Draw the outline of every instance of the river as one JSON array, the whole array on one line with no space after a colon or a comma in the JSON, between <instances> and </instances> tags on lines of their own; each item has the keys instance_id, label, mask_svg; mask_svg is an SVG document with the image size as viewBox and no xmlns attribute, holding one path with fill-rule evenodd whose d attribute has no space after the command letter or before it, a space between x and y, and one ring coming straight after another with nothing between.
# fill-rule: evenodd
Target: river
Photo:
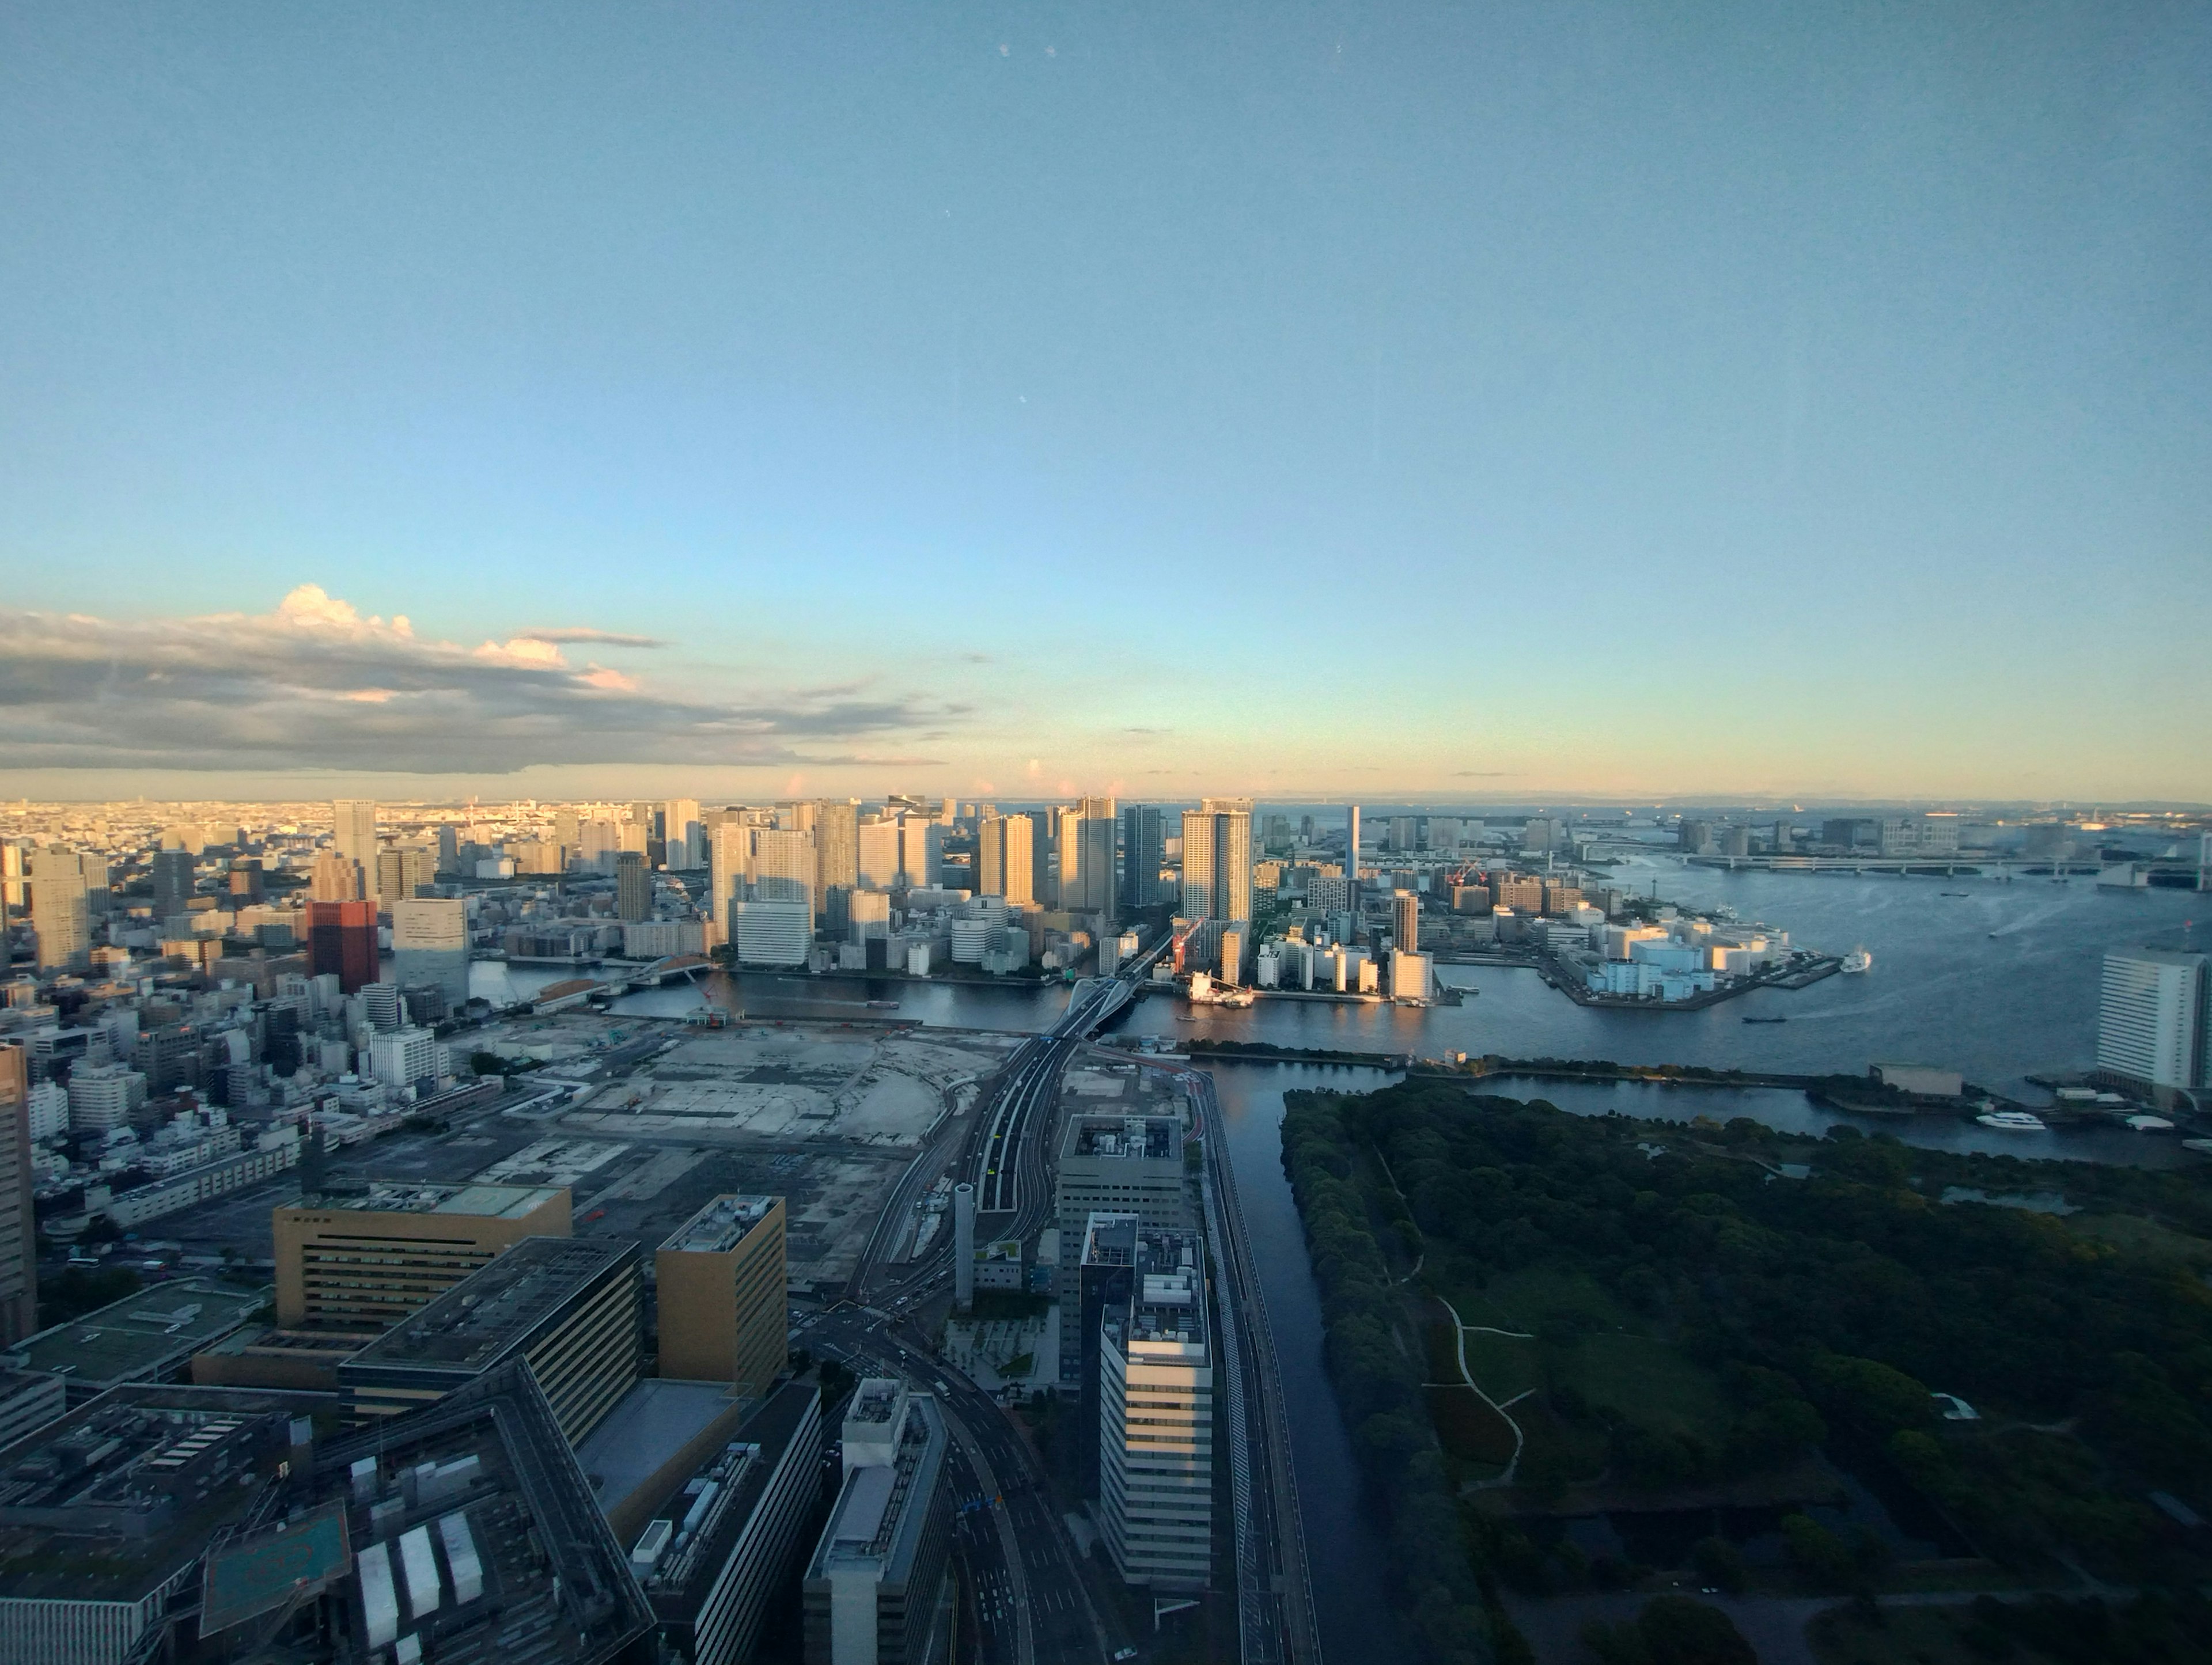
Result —
<instances>
[{"instance_id":1,"label":"river","mask_svg":"<svg viewBox=\"0 0 2212 1665\"><path fill-rule=\"evenodd\" d=\"M2149 942L2172 946L2206 899L2188 891L2110 892L2088 884L1729 873L1657 863L1621 870L1621 882L1681 903L1734 906L1741 917L1790 931L1793 942L1837 952L1863 944L1875 960L1869 975L1832 978L1803 992L1764 991L1697 1012L1634 1013L1577 1006L1527 970L1443 967L1441 976L1471 991L1464 1006L1426 1009L1267 1000L1247 1010L1188 1009L1179 998L1152 995L1121 1016L1117 1029L1177 1039L1200 1035L1296 1046L1437 1054L1448 1050L1817 1073L1863 1070L1869 1061L1918 1061L1960 1068L1974 1081L2034 1100L2027 1074L2083 1070L2093 1061L2100 960L2106 948ZM1279 1152L1283 1094L1304 1087L1365 1091L1393 1078L1376 1069L1237 1064L1215 1070L1230 1145L1280 1360L1325 1651L1336 1661L1401 1656L1379 1534L1364 1528L1350 1443L1323 1371L1320 1304ZM2005 1135L1956 1117L1857 1118L1819 1109L1796 1091L1504 1079L1492 1090L1589 1115L1615 1111L1656 1119L1747 1115L1785 1131L1818 1133L1841 1121L1932 1147L2164 1166L2195 1159L2173 1140L2107 1129ZM763 1017L872 1017L868 1000L898 1000L900 1018L938 1025L1024 1031L1045 1029L1066 1006L1066 987L715 974L702 986L640 992L617 1003L617 1012L677 1017L707 999ZM571 973L473 966L474 991L502 1003ZM1788 1024L1744 1025L1745 1014L1788 1016Z\"/></svg>"}]
</instances>

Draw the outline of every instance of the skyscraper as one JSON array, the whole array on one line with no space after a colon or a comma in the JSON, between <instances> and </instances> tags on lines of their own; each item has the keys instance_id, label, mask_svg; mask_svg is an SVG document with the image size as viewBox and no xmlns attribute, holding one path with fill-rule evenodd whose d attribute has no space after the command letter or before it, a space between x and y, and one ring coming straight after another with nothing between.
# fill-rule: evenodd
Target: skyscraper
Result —
<instances>
[{"instance_id":1,"label":"skyscraper","mask_svg":"<svg viewBox=\"0 0 2212 1665\"><path fill-rule=\"evenodd\" d=\"M779 828L756 829L751 870L752 894L762 900L799 900L808 903L810 922L818 915L820 907L818 861L813 831ZM766 881L776 882L771 888Z\"/></svg>"},{"instance_id":2,"label":"skyscraper","mask_svg":"<svg viewBox=\"0 0 2212 1665\"><path fill-rule=\"evenodd\" d=\"M166 929L167 921L175 915L185 913L194 892L195 857L189 852L180 849L157 851L151 860L154 919L157 931Z\"/></svg>"},{"instance_id":3,"label":"skyscraper","mask_svg":"<svg viewBox=\"0 0 2212 1665\"><path fill-rule=\"evenodd\" d=\"M2212 1061L2208 1057L2208 962L2205 954L2139 949L2109 951L2104 958L2096 1064L2100 1073L2168 1102L2176 1090L2212 1086Z\"/></svg>"},{"instance_id":4,"label":"skyscraper","mask_svg":"<svg viewBox=\"0 0 2212 1665\"><path fill-rule=\"evenodd\" d=\"M861 822L858 828L858 884L871 890L890 890L897 884L902 869L902 822L896 817L878 817Z\"/></svg>"},{"instance_id":5,"label":"skyscraper","mask_svg":"<svg viewBox=\"0 0 2212 1665\"><path fill-rule=\"evenodd\" d=\"M374 801L339 799L333 802L333 847L339 858L353 864L358 897L377 900L378 805Z\"/></svg>"},{"instance_id":6,"label":"skyscraper","mask_svg":"<svg viewBox=\"0 0 2212 1665\"><path fill-rule=\"evenodd\" d=\"M21 1045L0 1042L0 1345L14 1345L37 1331L36 1261L27 1058Z\"/></svg>"},{"instance_id":7,"label":"skyscraper","mask_svg":"<svg viewBox=\"0 0 2212 1665\"><path fill-rule=\"evenodd\" d=\"M331 849L318 852L311 874L309 900L331 902L358 900L360 894L359 872L355 865Z\"/></svg>"},{"instance_id":8,"label":"skyscraper","mask_svg":"<svg viewBox=\"0 0 2212 1665\"><path fill-rule=\"evenodd\" d=\"M1395 891L1392 899L1393 935L1394 946L1398 950L1410 953L1418 951L1419 902L1418 895L1413 891L1401 889Z\"/></svg>"},{"instance_id":9,"label":"skyscraper","mask_svg":"<svg viewBox=\"0 0 2212 1665\"><path fill-rule=\"evenodd\" d=\"M672 870L690 871L705 864L705 837L697 800L672 799L664 806L663 814L665 865Z\"/></svg>"},{"instance_id":10,"label":"skyscraper","mask_svg":"<svg viewBox=\"0 0 2212 1665\"><path fill-rule=\"evenodd\" d=\"M1052 857L1048 895L1052 905L1071 911L1081 910L1085 887L1081 865L1081 811L1075 806L1054 806L1045 812L1046 823L1049 828Z\"/></svg>"},{"instance_id":11,"label":"skyscraper","mask_svg":"<svg viewBox=\"0 0 2212 1665\"><path fill-rule=\"evenodd\" d=\"M901 822L901 867L908 887L935 887L942 884L944 877L943 845L946 827L944 823L909 815Z\"/></svg>"},{"instance_id":12,"label":"skyscraper","mask_svg":"<svg viewBox=\"0 0 2212 1665\"><path fill-rule=\"evenodd\" d=\"M643 854L628 850L618 853L616 863L617 897L617 918L626 923L643 922L653 916L653 881Z\"/></svg>"},{"instance_id":13,"label":"skyscraper","mask_svg":"<svg viewBox=\"0 0 2212 1665\"><path fill-rule=\"evenodd\" d=\"M1152 805L1130 805L1121 811L1121 897L1124 907L1133 910L1149 908L1160 901L1159 874L1164 858L1164 819L1159 808Z\"/></svg>"},{"instance_id":14,"label":"skyscraper","mask_svg":"<svg viewBox=\"0 0 2212 1665\"><path fill-rule=\"evenodd\" d=\"M1251 822L1249 800L1205 799L1201 810L1182 813L1182 878L1179 912L1183 917L1239 921L1250 920L1252 898ZM1244 807L1225 807L1241 803Z\"/></svg>"},{"instance_id":15,"label":"skyscraper","mask_svg":"<svg viewBox=\"0 0 2212 1665\"><path fill-rule=\"evenodd\" d=\"M465 902L459 898L407 898L392 902L395 981L402 990L429 986L441 987L454 1012L465 1003L469 996L469 934Z\"/></svg>"},{"instance_id":16,"label":"skyscraper","mask_svg":"<svg viewBox=\"0 0 2212 1665\"><path fill-rule=\"evenodd\" d=\"M720 927L723 942L735 941L731 905L741 894L750 872L754 828L742 822L726 820L713 827L710 836L711 914Z\"/></svg>"},{"instance_id":17,"label":"skyscraper","mask_svg":"<svg viewBox=\"0 0 2212 1665\"><path fill-rule=\"evenodd\" d=\"M854 887L859 882L857 828L859 805L852 800L824 800L813 805L814 816L812 826L817 860L816 904L819 909L823 896L831 886Z\"/></svg>"},{"instance_id":18,"label":"skyscraper","mask_svg":"<svg viewBox=\"0 0 2212 1665\"><path fill-rule=\"evenodd\" d=\"M373 901L309 901L306 908L310 976L331 974L338 976L341 993L351 994L378 980L377 904Z\"/></svg>"},{"instance_id":19,"label":"skyscraper","mask_svg":"<svg viewBox=\"0 0 2212 1665\"><path fill-rule=\"evenodd\" d=\"M1346 850L1343 876L1356 885L1358 877L1360 833L1360 808L1356 803L1347 807Z\"/></svg>"},{"instance_id":20,"label":"skyscraper","mask_svg":"<svg viewBox=\"0 0 2212 1665\"><path fill-rule=\"evenodd\" d=\"M37 939L37 963L40 970L82 969L89 955L89 902L82 865L76 853L53 847L33 853L31 887L32 922Z\"/></svg>"},{"instance_id":21,"label":"skyscraper","mask_svg":"<svg viewBox=\"0 0 2212 1665\"><path fill-rule=\"evenodd\" d=\"M1034 901L1034 832L1031 819L1028 815L991 816L983 821L979 830L978 893L1001 896L1009 902Z\"/></svg>"},{"instance_id":22,"label":"skyscraper","mask_svg":"<svg viewBox=\"0 0 2212 1665\"><path fill-rule=\"evenodd\" d=\"M1112 800L1105 800L1109 812L1101 817L1086 813L1078 823L1080 853L1081 894L1079 902L1063 902L1063 907L1074 907L1084 912L1112 915L1117 896L1115 863L1116 820L1110 811Z\"/></svg>"}]
</instances>

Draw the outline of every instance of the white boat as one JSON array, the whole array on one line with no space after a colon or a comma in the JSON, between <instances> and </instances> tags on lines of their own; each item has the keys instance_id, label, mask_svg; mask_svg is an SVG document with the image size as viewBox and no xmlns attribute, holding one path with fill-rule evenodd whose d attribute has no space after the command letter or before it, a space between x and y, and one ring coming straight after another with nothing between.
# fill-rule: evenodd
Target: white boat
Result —
<instances>
[{"instance_id":1,"label":"white boat","mask_svg":"<svg viewBox=\"0 0 2212 1665\"><path fill-rule=\"evenodd\" d=\"M2131 1129L2140 1132L2171 1131L2176 1124L2170 1119L2153 1115L2130 1115L2124 1118L2124 1124Z\"/></svg>"},{"instance_id":2,"label":"white boat","mask_svg":"<svg viewBox=\"0 0 2212 1665\"><path fill-rule=\"evenodd\" d=\"M1840 969L1845 975L1861 975L1871 970L1872 957L1867 949L1862 945L1854 947L1843 959Z\"/></svg>"},{"instance_id":3,"label":"white boat","mask_svg":"<svg viewBox=\"0 0 2212 1665\"><path fill-rule=\"evenodd\" d=\"M2041 1118L2030 1112L2021 1110L1996 1110L1984 1113L1975 1117L1977 1123L2002 1131L2032 1132L2046 1130L2046 1125Z\"/></svg>"}]
</instances>

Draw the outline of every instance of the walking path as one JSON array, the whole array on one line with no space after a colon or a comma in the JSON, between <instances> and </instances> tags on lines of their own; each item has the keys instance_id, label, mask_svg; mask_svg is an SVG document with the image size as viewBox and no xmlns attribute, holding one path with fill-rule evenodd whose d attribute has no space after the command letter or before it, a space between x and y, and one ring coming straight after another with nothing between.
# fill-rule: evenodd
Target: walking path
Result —
<instances>
[{"instance_id":1,"label":"walking path","mask_svg":"<svg viewBox=\"0 0 2212 1665\"><path fill-rule=\"evenodd\" d=\"M1526 1440L1520 1425L1509 1415L1504 1407L1492 1400L1473 1378L1465 1358L1465 1336L1470 1327L1465 1324L1450 1302L1439 1295L1437 1298L1451 1314L1455 1328L1455 1346L1457 1364L1463 1383L1505 1422L1513 1433L1514 1447L1510 1459L1498 1477L1475 1483L1484 1488L1510 1486L1514 1482L1518 1464Z\"/></svg>"}]
</instances>

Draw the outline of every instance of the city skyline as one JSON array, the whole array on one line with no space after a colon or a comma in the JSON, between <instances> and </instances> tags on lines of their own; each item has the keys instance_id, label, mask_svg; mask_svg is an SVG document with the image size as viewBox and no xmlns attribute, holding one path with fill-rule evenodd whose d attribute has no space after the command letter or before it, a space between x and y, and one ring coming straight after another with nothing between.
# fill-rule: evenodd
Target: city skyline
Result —
<instances>
[{"instance_id":1,"label":"city skyline","mask_svg":"<svg viewBox=\"0 0 2212 1665\"><path fill-rule=\"evenodd\" d=\"M2033 7L1996 32L1944 13L1652 17L1407 12L1352 26L1233 15L1156 25L1057 12L791 19L674 9L642 21L554 6L525 30L417 8L280 29L118 4L20 13L0 54L0 766L10 796L270 796L301 768L334 793L566 795L623 791L1343 795L2211 799L2212 691L2192 649L2212 619L2212 318L2203 279L2212 200L2204 15Z\"/></svg>"}]
</instances>

